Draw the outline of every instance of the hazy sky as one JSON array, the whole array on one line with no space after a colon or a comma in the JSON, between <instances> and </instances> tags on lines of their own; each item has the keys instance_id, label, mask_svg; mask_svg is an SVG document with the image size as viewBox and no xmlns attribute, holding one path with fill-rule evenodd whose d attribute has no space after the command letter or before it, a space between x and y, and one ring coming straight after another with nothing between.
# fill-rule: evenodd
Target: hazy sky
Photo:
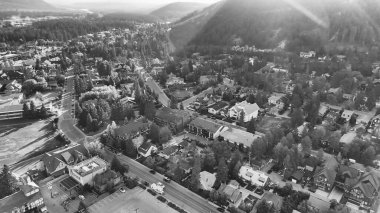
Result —
<instances>
[{"instance_id":1,"label":"hazy sky","mask_svg":"<svg viewBox=\"0 0 380 213\"><path fill-rule=\"evenodd\" d=\"M44 0L47 2L54 4L70 4L85 3L89 3L108 2L129 3L138 4L164 4L174 2L195 2L214 3L220 0Z\"/></svg>"}]
</instances>

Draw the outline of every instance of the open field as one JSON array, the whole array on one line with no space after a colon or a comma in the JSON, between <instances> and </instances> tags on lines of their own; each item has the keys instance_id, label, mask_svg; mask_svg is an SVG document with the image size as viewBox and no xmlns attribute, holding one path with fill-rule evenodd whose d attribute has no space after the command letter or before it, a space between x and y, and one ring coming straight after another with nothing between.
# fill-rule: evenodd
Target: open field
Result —
<instances>
[{"instance_id":1,"label":"open field","mask_svg":"<svg viewBox=\"0 0 380 213\"><path fill-rule=\"evenodd\" d=\"M146 191L137 187L131 190L127 189L126 193L122 193L118 191L100 201L89 207L89 213L101 213L108 212L117 213L134 212L137 208L139 213L173 213L178 212L158 200L153 196Z\"/></svg>"},{"instance_id":2,"label":"open field","mask_svg":"<svg viewBox=\"0 0 380 213\"><path fill-rule=\"evenodd\" d=\"M257 130L257 131L262 132L264 133L268 131L272 128L279 127L280 124L284 122L289 120L290 119L276 117L266 116L265 116L256 124Z\"/></svg>"},{"instance_id":3,"label":"open field","mask_svg":"<svg viewBox=\"0 0 380 213\"><path fill-rule=\"evenodd\" d=\"M54 131L52 130L52 126L51 122L47 120L38 121L31 123L28 121L18 123L14 121L8 124L4 124L0 125L0 166L7 164L12 164L24 158L30 154L44 146L52 140L55 135Z\"/></svg>"}]
</instances>

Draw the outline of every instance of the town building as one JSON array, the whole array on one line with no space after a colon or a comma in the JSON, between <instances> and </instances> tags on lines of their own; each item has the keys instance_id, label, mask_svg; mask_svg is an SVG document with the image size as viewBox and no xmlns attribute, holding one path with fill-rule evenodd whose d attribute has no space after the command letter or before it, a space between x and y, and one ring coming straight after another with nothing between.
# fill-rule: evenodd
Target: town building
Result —
<instances>
[{"instance_id":1,"label":"town building","mask_svg":"<svg viewBox=\"0 0 380 213\"><path fill-rule=\"evenodd\" d=\"M179 110L171 109L167 107L162 107L162 108L156 111L156 114L154 120L155 123L160 126L167 126L171 130L173 134L177 134L179 132L183 131L185 127L189 124L193 116L190 112L183 110Z\"/></svg>"},{"instance_id":2,"label":"town building","mask_svg":"<svg viewBox=\"0 0 380 213\"><path fill-rule=\"evenodd\" d=\"M227 108L229 104L227 102L221 101L216 103L215 104L208 108L208 112L211 114L215 115L220 114L220 111Z\"/></svg>"},{"instance_id":3,"label":"town building","mask_svg":"<svg viewBox=\"0 0 380 213\"><path fill-rule=\"evenodd\" d=\"M141 156L146 157L150 156L153 153L157 151L157 147L150 142L148 141L144 142L138 149L138 152Z\"/></svg>"},{"instance_id":4,"label":"town building","mask_svg":"<svg viewBox=\"0 0 380 213\"><path fill-rule=\"evenodd\" d=\"M247 166L242 166L239 171L239 177L249 182L253 185L259 186L263 187L264 186L268 183L269 179L269 177L263 172L255 170L251 167Z\"/></svg>"},{"instance_id":5,"label":"town building","mask_svg":"<svg viewBox=\"0 0 380 213\"><path fill-rule=\"evenodd\" d=\"M210 173L206 171L202 171L201 173L200 171L200 180L201 188L205 190L211 191L213 186L214 186L216 179L216 174L214 173Z\"/></svg>"},{"instance_id":6,"label":"town building","mask_svg":"<svg viewBox=\"0 0 380 213\"><path fill-rule=\"evenodd\" d=\"M236 128L223 126L218 135L216 136L222 139L220 140L224 140L234 144L240 145L240 144L244 146L245 147L251 147L252 144L256 139L261 137L261 136Z\"/></svg>"},{"instance_id":7,"label":"town building","mask_svg":"<svg viewBox=\"0 0 380 213\"><path fill-rule=\"evenodd\" d=\"M20 190L9 196L0 199L0 211L3 213L10 213L39 212L47 212L47 209L44 203L44 200L38 186L34 184L28 184L19 186Z\"/></svg>"},{"instance_id":8,"label":"town building","mask_svg":"<svg viewBox=\"0 0 380 213\"><path fill-rule=\"evenodd\" d=\"M69 172L69 176L71 177L83 186L86 184L92 184L95 175L100 174L106 171L108 163L100 158L96 156L96 157L91 158L74 165L68 167Z\"/></svg>"},{"instance_id":9,"label":"town building","mask_svg":"<svg viewBox=\"0 0 380 213\"><path fill-rule=\"evenodd\" d=\"M246 101L242 101L244 102L238 103L229 110L229 115L231 118L240 119L240 117L243 113L244 115L244 122L248 122L252 119L257 118L260 108L256 103L252 104L251 104Z\"/></svg>"},{"instance_id":10,"label":"town building","mask_svg":"<svg viewBox=\"0 0 380 213\"><path fill-rule=\"evenodd\" d=\"M231 204L236 204L242 197L242 193L239 188L240 188L239 184L237 181L233 180L232 179L228 185L227 185L224 183L222 184L218 190L221 194L226 194L227 197L229 202L233 203Z\"/></svg>"},{"instance_id":11,"label":"town building","mask_svg":"<svg viewBox=\"0 0 380 213\"><path fill-rule=\"evenodd\" d=\"M273 93L268 99L268 104L275 106L277 107L275 108L282 109L284 106L284 104L282 100L286 95L287 94L279 93Z\"/></svg>"},{"instance_id":12,"label":"town building","mask_svg":"<svg viewBox=\"0 0 380 213\"><path fill-rule=\"evenodd\" d=\"M135 120L137 121L132 121L116 129L115 130L115 135L119 137L128 138L126 139L130 138L133 139L142 135L148 134L150 129L150 125L148 122L144 122L140 120Z\"/></svg>"},{"instance_id":13,"label":"town building","mask_svg":"<svg viewBox=\"0 0 380 213\"><path fill-rule=\"evenodd\" d=\"M67 173L66 168L66 167L70 165L74 165L86 159L89 155L88 151L83 145L77 144L71 144L73 145L66 146L62 148L57 149L44 154L43 159L44 166L46 171L48 175L54 176L56 177L61 175Z\"/></svg>"},{"instance_id":14,"label":"town building","mask_svg":"<svg viewBox=\"0 0 380 213\"><path fill-rule=\"evenodd\" d=\"M95 175L93 181L94 185L94 189L99 193L103 193L107 190L107 186L111 185L112 187L116 186L121 183L122 179L122 175L119 173L109 169L107 169L104 173L98 174Z\"/></svg>"},{"instance_id":15,"label":"town building","mask_svg":"<svg viewBox=\"0 0 380 213\"><path fill-rule=\"evenodd\" d=\"M189 126L188 124L188 129L190 133L209 139L213 140L214 139L219 135L219 133L223 126L222 125L215 122L214 121L199 117L190 122Z\"/></svg>"},{"instance_id":16,"label":"town building","mask_svg":"<svg viewBox=\"0 0 380 213\"><path fill-rule=\"evenodd\" d=\"M202 75L204 76L200 76L199 81L200 84L203 85L204 85L210 82L215 81L216 83L217 79L217 76L215 75Z\"/></svg>"}]
</instances>

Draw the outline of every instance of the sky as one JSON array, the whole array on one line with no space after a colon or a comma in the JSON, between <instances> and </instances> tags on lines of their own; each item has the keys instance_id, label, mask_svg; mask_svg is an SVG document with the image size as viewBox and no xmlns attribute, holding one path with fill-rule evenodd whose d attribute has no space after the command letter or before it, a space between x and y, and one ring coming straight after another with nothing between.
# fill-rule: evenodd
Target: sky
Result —
<instances>
[{"instance_id":1,"label":"sky","mask_svg":"<svg viewBox=\"0 0 380 213\"><path fill-rule=\"evenodd\" d=\"M47 2L53 4L72 4L89 3L108 2L128 3L151 4L165 4L175 2L197 2L210 3L210 4L218 1L220 0L44 0Z\"/></svg>"}]
</instances>

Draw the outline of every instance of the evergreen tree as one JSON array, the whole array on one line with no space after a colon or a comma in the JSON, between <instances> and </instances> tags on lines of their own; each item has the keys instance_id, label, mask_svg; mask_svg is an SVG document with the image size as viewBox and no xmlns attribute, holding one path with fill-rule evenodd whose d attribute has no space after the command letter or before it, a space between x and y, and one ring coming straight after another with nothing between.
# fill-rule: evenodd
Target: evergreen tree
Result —
<instances>
[{"instance_id":1,"label":"evergreen tree","mask_svg":"<svg viewBox=\"0 0 380 213\"><path fill-rule=\"evenodd\" d=\"M23 106L23 118L29 118L30 116L30 112L31 114L29 106L27 103L24 103Z\"/></svg>"},{"instance_id":2,"label":"evergreen tree","mask_svg":"<svg viewBox=\"0 0 380 213\"><path fill-rule=\"evenodd\" d=\"M35 118L35 117L37 113L37 111L34 101L31 101L30 104L30 116L31 118Z\"/></svg>"},{"instance_id":3,"label":"evergreen tree","mask_svg":"<svg viewBox=\"0 0 380 213\"><path fill-rule=\"evenodd\" d=\"M93 129L92 130L93 120L90 114L88 112L86 120L86 127L88 131L92 131Z\"/></svg>"},{"instance_id":4,"label":"evergreen tree","mask_svg":"<svg viewBox=\"0 0 380 213\"><path fill-rule=\"evenodd\" d=\"M0 175L0 199L1 199L6 196L10 195L14 192L13 177L12 177L8 166L6 165L4 165L2 171Z\"/></svg>"},{"instance_id":5,"label":"evergreen tree","mask_svg":"<svg viewBox=\"0 0 380 213\"><path fill-rule=\"evenodd\" d=\"M44 105L42 105L40 111L40 117L44 119L48 117L48 113L47 110Z\"/></svg>"},{"instance_id":6,"label":"evergreen tree","mask_svg":"<svg viewBox=\"0 0 380 213\"><path fill-rule=\"evenodd\" d=\"M219 163L218 165L216 177L216 181L218 181L220 183L227 183L228 181L228 171L229 171L225 161L224 157L223 157L219 159Z\"/></svg>"},{"instance_id":7,"label":"evergreen tree","mask_svg":"<svg viewBox=\"0 0 380 213\"><path fill-rule=\"evenodd\" d=\"M200 184L200 180L201 164L201 160L200 156L196 156L195 158L194 165L192 171L192 173L190 179L190 186L192 191L197 192L199 190Z\"/></svg>"},{"instance_id":8,"label":"evergreen tree","mask_svg":"<svg viewBox=\"0 0 380 213\"><path fill-rule=\"evenodd\" d=\"M255 134L256 128L255 120L252 118L248 124L247 128L247 132L251 132L249 133Z\"/></svg>"}]
</instances>

